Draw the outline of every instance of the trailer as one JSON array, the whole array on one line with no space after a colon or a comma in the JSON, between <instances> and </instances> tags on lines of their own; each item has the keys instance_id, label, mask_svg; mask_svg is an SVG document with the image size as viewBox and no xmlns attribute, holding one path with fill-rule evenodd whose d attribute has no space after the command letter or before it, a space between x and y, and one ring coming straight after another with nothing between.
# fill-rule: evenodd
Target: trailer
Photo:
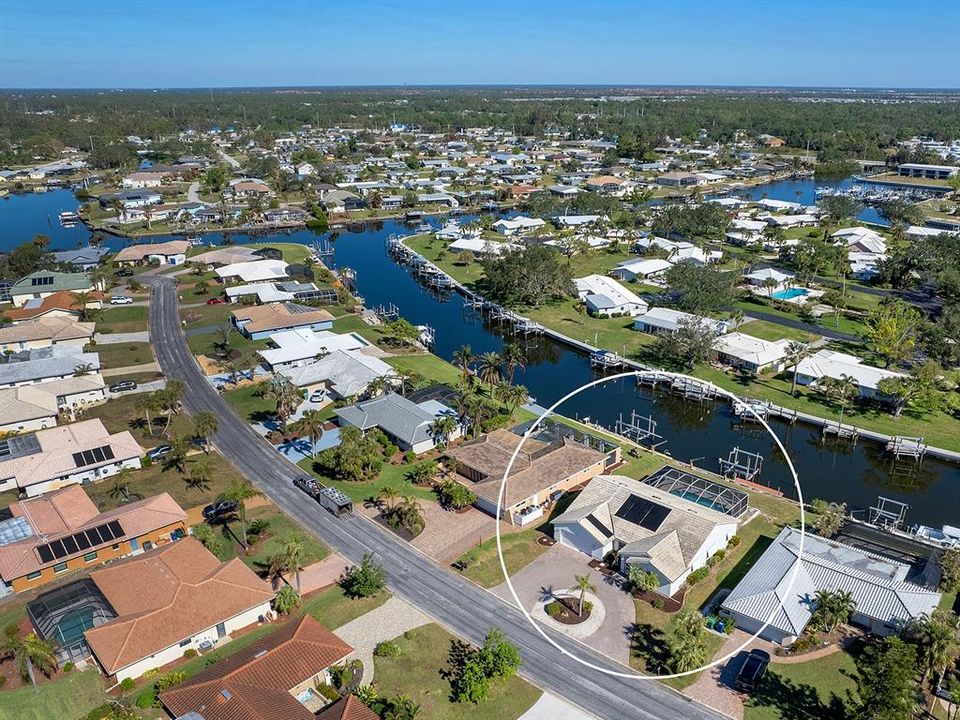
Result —
<instances>
[{"instance_id":1,"label":"trailer","mask_svg":"<svg viewBox=\"0 0 960 720\"><path fill-rule=\"evenodd\" d=\"M341 491L335 488L322 485L316 498L319 504L325 508L337 517L341 517L352 514L353 507L351 499Z\"/></svg>"}]
</instances>

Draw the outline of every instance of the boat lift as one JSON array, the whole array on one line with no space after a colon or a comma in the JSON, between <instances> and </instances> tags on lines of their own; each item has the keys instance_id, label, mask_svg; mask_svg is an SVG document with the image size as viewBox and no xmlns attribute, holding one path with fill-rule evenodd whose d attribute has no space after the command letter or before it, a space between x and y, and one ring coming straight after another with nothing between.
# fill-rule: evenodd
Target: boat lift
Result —
<instances>
[{"instance_id":1,"label":"boat lift","mask_svg":"<svg viewBox=\"0 0 960 720\"><path fill-rule=\"evenodd\" d=\"M909 508L908 504L878 495L878 500L876 505L869 508L869 524L889 530L902 528L906 514Z\"/></svg>"},{"instance_id":2,"label":"boat lift","mask_svg":"<svg viewBox=\"0 0 960 720\"><path fill-rule=\"evenodd\" d=\"M656 432L657 423L652 416L639 416L635 410L631 410L629 420L624 420L623 415L619 416L615 426L615 434L629 439L639 444L650 442L651 447L656 447L666 441L657 442L663 437Z\"/></svg>"},{"instance_id":3,"label":"boat lift","mask_svg":"<svg viewBox=\"0 0 960 720\"><path fill-rule=\"evenodd\" d=\"M922 437L913 437L895 436L886 444L886 451L894 456L895 460L907 459L911 459L918 463L922 461L927 450L927 446Z\"/></svg>"},{"instance_id":4,"label":"boat lift","mask_svg":"<svg viewBox=\"0 0 960 720\"><path fill-rule=\"evenodd\" d=\"M731 451L726 459L718 458L721 469L721 473L724 477L735 480L739 479L754 483L762 470L763 459L762 455L743 450L736 446Z\"/></svg>"}]
</instances>

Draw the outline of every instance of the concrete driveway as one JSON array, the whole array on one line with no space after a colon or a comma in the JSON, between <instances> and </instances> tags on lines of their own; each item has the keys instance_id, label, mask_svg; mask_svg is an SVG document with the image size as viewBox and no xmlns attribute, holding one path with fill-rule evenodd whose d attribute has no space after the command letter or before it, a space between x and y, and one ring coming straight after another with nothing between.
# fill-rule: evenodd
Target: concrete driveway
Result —
<instances>
[{"instance_id":1,"label":"concrete driveway","mask_svg":"<svg viewBox=\"0 0 960 720\"><path fill-rule=\"evenodd\" d=\"M562 699L545 691L538 701L517 720L590 720L594 717L571 705Z\"/></svg>"},{"instance_id":2,"label":"concrete driveway","mask_svg":"<svg viewBox=\"0 0 960 720\"><path fill-rule=\"evenodd\" d=\"M426 521L425 530L410 543L416 548L443 565L449 565L455 561L464 553L481 542L492 542L495 535L495 518L473 507L459 513L445 509L436 502L420 502ZM520 530L516 526L501 523L501 535Z\"/></svg>"},{"instance_id":3,"label":"concrete driveway","mask_svg":"<svg viewBox=\"0 0 960 720\"><path fill-rule=\"evenodd\" d=\"M595 594L603 604L606 615L604 621L595 632L580 641L622 664L629 664L632 625L636 618L635 606L630 595L611 582L609 578L588 567L588 556L558 543L532 563L513 576L512 581L518 595L526 610L530 611L545 593L569 590L575 585L575 575L589 575L596 588ZM516 604L505 583L493 589L495 594L511 603Z\"/></svg>"}]
</instances>

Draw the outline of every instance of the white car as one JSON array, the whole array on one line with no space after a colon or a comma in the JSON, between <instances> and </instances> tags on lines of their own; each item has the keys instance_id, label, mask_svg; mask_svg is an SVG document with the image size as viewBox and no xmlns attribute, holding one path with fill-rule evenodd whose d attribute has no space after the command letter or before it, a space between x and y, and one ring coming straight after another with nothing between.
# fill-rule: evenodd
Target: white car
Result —
<instances>
[{"instance_id":1,"label":"white car","mask_svg":"<svg viewBox=\"0 0 960 720\"><path fill-rule=\"evenodd\" d=\"M119 305L132 304L134 300L130 297L126 296L112 296L110 299L110 304L115 305Z\"/></svg>"},{"instance_id":2,"label":"white car","mask_svg":"<svg viewBox=\"0 0 960 720\"><path fill-rule=\"evenodd\" d=\"M325 392L322 390L317 390L312 393L309 398L309 402L314 403L318 403L323 401L325 397Z\"/></svg>"}]
</instances>

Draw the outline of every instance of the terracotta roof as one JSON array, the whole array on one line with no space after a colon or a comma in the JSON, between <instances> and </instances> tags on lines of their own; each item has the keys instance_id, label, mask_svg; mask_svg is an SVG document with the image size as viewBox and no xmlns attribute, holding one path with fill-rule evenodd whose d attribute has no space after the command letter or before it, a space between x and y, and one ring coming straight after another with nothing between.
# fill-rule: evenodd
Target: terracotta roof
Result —
<instances>
[{"instance_id":1,"label":"terracotta roof","mask_svg":"<svg viewBox=\"0 0 960 720\"><path fill-rule=\"evenodd\" d=\"M274 594L268 583L259 578L238 557L223 564L196 539L188 537L150 553L121 561L92 573L91 578L118 615L116 619L86 631L85 636L92 650L106 670L110 674L226 620L271 600Z\"/></svg>"},{"instance_id":2,"label":"terracotta roof","mask_svg":"<svg viewBox=\"0 0 960 720\"><path fill-rule=\"evenodd\" d=\"M177 717L193 710L207 720L264 720L276 718L287 720L312 720L313 714L297 701L289 690L349 655L353 649L308 614L298 620L294 620L248 647L209 667L188 681L162 694L161 698L165 706Z\"/></svg>"},{"instance_id":3,"label":"terracotta roof","mask_svg":"<svg viewBox=\"0 0 960 720\"><path fill-rule=\"evenodd\" d=\"M116 542L140 536L186 519L186 514L170 496L165 493L121 506L101 514L80 485L73 485L39 497L12 503L9 509L14 518L23 518L32 530L32 534L20 540L0 546L0 577L8 581ZM119 538L87 548L49 562L42 561L36 547L73 533L114 521L118 520L124 534Z\"/></svg>"},{"instance_id":4,"label":"terracotta roof","mask_svg":"<svg viewBox=\"0 0 960 720\"><path fill-rule=\"evenodd\" d=\"M349 695L328 707L316 715L316 720L379 720L379 716L365 704L354 696Z\"/></svg>"},{"instance_id":5,"label":"terracotta roof","mask_svg":"<svg viewBox=\"0 0 960 720\"><path fill-rule=\"evenodd\" d=\"M506 486L504 507L510 507L600 462L597 472L602 472L605 454L564 437L562 441L547 443L531 439L525 443L513 466ZM496 504L502 478L510 458L520 440L520 436L507 430L499 430L488 434L475 441L447 450L447 455L482 475L482 479L476 482L464 479L463 484L469 488L478 496Z\"/></svg>"},{"instance_id":6,"label":"terracotta roof","mask_svg":"<svg viewBox=\"0 0 960 720\"><path fill-rule=\"evenodd\" d=\"M175 240L161 243L145 243L129 246L121 249L113 259L115 261L140 261L152 255L162 255L166 256L182 254L186 253L189 247L189 242L185 240Z\"/></svg>"},{"instance_id":7,"label":"terracotta roof","mask_svg":"<svg viewBox=\"0 0 960 720\"><path fill-rule=\"evenodd\" d=\"M42 299L40 303L33 307L10 308L4 311L4 315L13 323L40 317L53 310L59 310L76 313L79 307L76 294L68 291L59 291ZM100 293L90 292L91 297L99 297Z\"/></svg>"}]
</instances>

